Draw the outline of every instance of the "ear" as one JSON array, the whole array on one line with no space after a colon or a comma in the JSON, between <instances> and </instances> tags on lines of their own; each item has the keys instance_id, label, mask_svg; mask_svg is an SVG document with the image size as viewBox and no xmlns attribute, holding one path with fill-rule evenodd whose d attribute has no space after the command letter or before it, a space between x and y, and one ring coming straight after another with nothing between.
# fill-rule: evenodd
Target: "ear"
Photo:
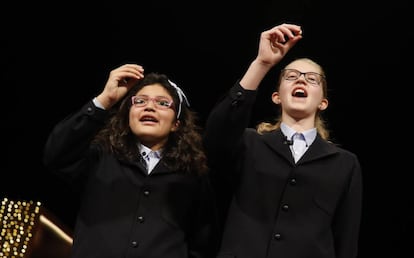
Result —
<instances>
[{"instance_id":1,"label":"ear","mask_svg":"<svg viewBox=\"0 0 414 258\"><path fill-rule=\"evenodd\" d=\"M171 128L171 132L173 132L177 131L178 127L179 129L180 124L180 120L176 120L174 123L174 124Z\"/></svg>"},{"instance_id":2,"label":"ear","mask_svg":"<svg viewBox=\"0 0 414 258\"><path fill-rule=\"evenodd\" d=\"M277 103L277 105L281 103L280 96L279 98L279 93L277 92L273 92L272 95L272 100L276 105Z\"/></svg>"},{"instance_id":3,"label":"ear","mask_svg":"<svg viewBox=\"0 0 414 258\"><path fill-rule=\"evenodd\" d=\"M328 101L325 97L325 100L324 98L318 106L319 110L321 110L321 111L326 109L328 106Z\"/></svg>"}]
</instances>

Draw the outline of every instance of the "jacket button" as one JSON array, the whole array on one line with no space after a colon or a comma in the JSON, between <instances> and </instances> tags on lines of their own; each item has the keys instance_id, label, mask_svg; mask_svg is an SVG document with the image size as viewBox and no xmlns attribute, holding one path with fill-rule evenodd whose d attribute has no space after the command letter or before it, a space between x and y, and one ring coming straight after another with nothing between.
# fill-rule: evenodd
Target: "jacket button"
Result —
<instances>
[{"instance_id":1,"label":"jacket button","mask_svg":"<svg viewBox=\"0 0 414 258\"><path fill-rule=\"evenodd\" d=\"M150 195L150 191L148 190L144 190L144 192L143 192L145 196L149 196Z\"/></svg>"},{"instance_id":2,"label":"jacket button","mask_svg":"<svg viewBox=\"0 0 414 258\"><path fill-rule=\"evenodd\" d=\"M288 211L289 209L289 205L288 204L284 204L282 207L283 212L284 211Z\"/></svg>"},{"instance_id":3,"label":"jacket button","mask_svg":"<svg viewBox=\"0 0 414 258\"><path fill-rule=\"evenodd\" d=\"M143 223L145 219L144 218L143 216L138 216L138 221L141 223Z\"/></svg>"},{"instance_id":4,"label":"jacket button","mask_svg":"<svg viewBox=\"0 0 414 258\"><path fill-rule=\"evenodd\" d=\"M281 239L281 234L277 233L274 235L274 239L279 240Z\"/></svg>"},{"instance_id":5,"label":"jacket button","mask_svg":"<svg viewBox=\"0 0 414 258\"><path fill-rule=\"evenodd\" d=\"M292 185L296 185L297 182L295 178L291 178L290 181L291 186Z\"/></svg>"},{"instance_id":6,"label":"jacket button","mask_svg":"<svg viewBox=\"0 0 414 258\"><path fill-rule=\"evenodd\" d=\"M137 246L138 248L138 242L136 241L132 241L131 243L132 247L136 248Z\"/></svg>"}]
</instances>

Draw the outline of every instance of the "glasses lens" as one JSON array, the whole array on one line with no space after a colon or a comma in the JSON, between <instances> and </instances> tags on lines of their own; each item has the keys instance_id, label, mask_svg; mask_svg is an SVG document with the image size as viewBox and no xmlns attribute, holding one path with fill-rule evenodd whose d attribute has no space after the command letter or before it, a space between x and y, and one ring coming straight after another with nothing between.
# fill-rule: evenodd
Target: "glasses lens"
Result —
<instances>
[{"instance_id":1,"label":"glasses lens","mask_svg":"<svg viewBox=\"0 0 414 258\"><path fill-rule=\"evenodd\" d=\"M163 97L157 97L153 99L158 108L163 108L165 109L170 107L172 103L173 102L168 99Z\"/></svg>"},{"instance_id":2,"label":"glasses lens","mask_svg":"<svg viewBox=\"0 0 414 258\"><path fill-rule=\"evenodd\" d=\"M307 72L309 73L305 73L305 78L309 83L314 84L319 84L319 83L321 79L319 74L311 72Z\"/></svg>"},{"instance_id":3,"label":"glasses lens","mask_svg":"<svg viewBox=\"0 0 414 258\"><path fill-rule=\"evenodd\" d=\"M284 73L284 79L292 81L293 80L297 80L301 74L299 71L292 69L286 69Z\"/></svg>"},{"instance_id":4,"label":"glasses lens","mask_svg":"<svg viewBox=\"0 0 414 258\"><path fill-rule=\"evenodd\" d=\"M142 96L133 96L132 99L132 103L137 106L145 106L147 103L148 102L148 98L146 98Z\"/></svg>"}]
</instances>

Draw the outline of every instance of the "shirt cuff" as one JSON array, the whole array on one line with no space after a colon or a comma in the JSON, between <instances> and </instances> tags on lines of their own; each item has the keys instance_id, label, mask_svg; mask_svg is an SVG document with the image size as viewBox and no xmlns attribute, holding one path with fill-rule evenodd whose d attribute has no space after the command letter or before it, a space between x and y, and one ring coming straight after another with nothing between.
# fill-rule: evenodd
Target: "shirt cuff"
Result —
<instances>
[{"instance_id":1,"label":"shirt cuff","mask_svg":"<svg viewBox=\"0 0 414 258\"><path fill-rule=\"evenodd\" d=\"M92 100L95 106L101 109L105 110L105 109L102 104L98 101L96 97L94 98L92 99L94 100Z\"/></svg>"}]
</instances>

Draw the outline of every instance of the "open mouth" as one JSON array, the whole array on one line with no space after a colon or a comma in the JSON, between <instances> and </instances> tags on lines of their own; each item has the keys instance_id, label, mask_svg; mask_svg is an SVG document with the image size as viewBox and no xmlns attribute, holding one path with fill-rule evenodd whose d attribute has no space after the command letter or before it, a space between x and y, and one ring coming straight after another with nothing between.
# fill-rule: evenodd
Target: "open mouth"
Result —
<instances>
[{"instance_id":1,"label":"open mouth","mask_svg":"<svg viewBox=\"0 0 414 258\"><path fill-rule=\"evenodd\" d=\"M158 120L154 117L153 116L145 115L146 116L142 116L140 119L141 122L158 122Z\"/></svg>"},{"instance_id":2,"label":"open mouth","mask_svg":"<svg viewBox=\"0 0 414 258\"><path fill-rule=\"evenodd\" d=\"M307 97L307 93L305 89L301 88L295 88L292 92L292 96L295 97Z\"/></svg>"}]
</instances>

